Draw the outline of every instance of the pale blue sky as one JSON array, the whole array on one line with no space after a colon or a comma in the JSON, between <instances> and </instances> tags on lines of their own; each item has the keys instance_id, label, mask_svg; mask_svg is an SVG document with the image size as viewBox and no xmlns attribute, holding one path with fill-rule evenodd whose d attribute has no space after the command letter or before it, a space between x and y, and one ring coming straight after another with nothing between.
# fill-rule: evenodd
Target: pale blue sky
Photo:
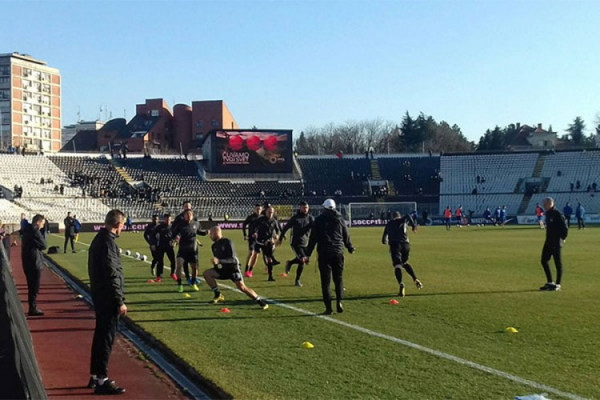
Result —
<instances>
[{"instance_id":1,"label":"pale blue sky","mask_svg":"<svg viewBox=\"0 0 600 400\"><path fill-rule=\"evenodd\" d=\"M0 53L25 52L61 70L63 95L63 125L75 123L79 109L84 121L97 118L101 105L107 105L113 116L132 118L136 105L148 98L164 98L171 109L177 103L191 104L195 100L224 99L240 127L291 128L297 134L308 127L378 118L399 122L406 111L415 116L420 112L459 126L470 140L478 141L486 129L513 123L550 125L561 133L576 116L582 116L590 133L600 111L600 0L566 1L246 1L0 1Z\"/></svg>"}]
</instances>

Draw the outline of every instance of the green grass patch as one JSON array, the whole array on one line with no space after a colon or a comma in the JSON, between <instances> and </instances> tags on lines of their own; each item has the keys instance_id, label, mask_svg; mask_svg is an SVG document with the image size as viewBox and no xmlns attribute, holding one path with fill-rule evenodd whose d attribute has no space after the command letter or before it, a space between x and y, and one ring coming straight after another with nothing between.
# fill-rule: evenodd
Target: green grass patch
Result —
<instances>
[{"instance_id":1,"label":"green grass patch","mask_svg":"<svg viewBox=\"0 0 600 400\"><path fill-rule=\"evenodd\" d=\"M345 283L345 313L331 318L359 327L417 344L567 392L590 398L600 398L599 349L596 344L600 323L597 314L600 272L594 259L600 237L600 229L572 230L563 251L564 272L562 292L538 292L545 279L539 260L545 232L533 227L472 227L447 231L440 227L422 227L417 234L411 234L411 263L425 287L418 292L406 274L407 296L394 306L388 303L398 291L386 246L380 244L382 228L353 228L350 233L358 253L346 256ZM218 306L206 304L213 294L204 283L200 292L188 291L190 300L176 292L176 284L167 275L161 284L149 284L149 264L123 256L129 317L150 334L161 341L200 373L237 398L284 399L309 398L459 399L470 398L504 399L543 391L320 318L275 305L264 311L242 294L223 289L227 302ZM289 278L276 277L276 282L268 282L260 260L253 277L245 282L262 296L315 313L324 310L320 295L319 275L314 261L304 269L303 288L293 287L295 266ZM51 258L87 284L87 251L57 255ZM150 255L140 233L124 233L117 241L121 248ZM240 259L245 260L246 248L239 231L225 231L225 235L235 241ZM200 271L207 269L211 258L208 238L203 238L205 246L200 249ZM276 253L280 261L292 257L286 242ZM62 237L52 236L49 244L62 246ZM94 234L81 234L80 242L90 243ZM314 349L306 350L300 346L305 340L314 343ZM220 307L229 307L231 314L219 313ZM520 332L511 334L504 330L513 326ZM87 250L86 246L78 243L77 250Z\"/></svg>"}]
</instances>

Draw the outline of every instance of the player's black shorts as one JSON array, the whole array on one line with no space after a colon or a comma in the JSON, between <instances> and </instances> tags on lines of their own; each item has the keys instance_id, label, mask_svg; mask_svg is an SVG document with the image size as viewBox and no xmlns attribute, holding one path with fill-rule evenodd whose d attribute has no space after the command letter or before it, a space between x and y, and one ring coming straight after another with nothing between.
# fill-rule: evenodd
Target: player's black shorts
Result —
<instances>
[{"instance_id":1,"label":"player's black shorts","mask_svg":"<svg viewBox=\"0 0 600 400\"><path fill-rule=\"evenodd\" d=\"M392 263L394 266L403 264L407 262L409 257L410 249L410 244L407 242L389 242L390 254L392 259Z\"/></svg>"},{"instance_id":2,"label":"player's black shorts","mask_svg":"<svg viewBox=\"0 0 600 400\"><path fill-rule=\"evenodd\" d=\"M177 258L181 258L186 262L196 264L198 263L198 256L197 249L193 248L182 248L180 247L177 254Z\"/></svg>"},{"instance_id":3,"label":"player's black shorts","mask_svg":"<svg viewBox=\"0 0 600 400\"><path fill-rule=\"evenodd\" d=\"M291 247L294 253L298 259L300 259L306 256L306 247L299 246L295 245L292 245Z\"/></svg>"},{"instance_id":4,"label":"player's black shorts","mask_svg":"<svg viewBox=\"0 0 600 400\"><path fill-rule=\"evenodd\" d=\"M212 268L214 268L217 271L219 275L217 279L226 280L231 280L235 282L243 281L241 270L239 264L228 264L222 265L220 264Z\"/></svg>"},{"instance_id":5,"label":"player's black shorts","mask_svg":"<svg viewBox=\"0 0 600 400\"><path fill-rule=\"evenodd\" d=\"M249 251L256 251L255 248L255 243L256 243L254 238L248 238L248 247ZM260 251L259 249L258 253Z\"/></svg>"}]
</instances>

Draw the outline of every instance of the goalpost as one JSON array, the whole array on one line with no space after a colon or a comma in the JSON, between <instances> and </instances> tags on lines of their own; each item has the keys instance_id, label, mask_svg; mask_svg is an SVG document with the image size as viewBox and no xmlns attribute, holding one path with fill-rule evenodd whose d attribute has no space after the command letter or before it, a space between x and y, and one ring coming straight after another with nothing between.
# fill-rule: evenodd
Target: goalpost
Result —
<instances>
[{"instance_id":1,"label":"goalpost","mask_svg":"<svg viewBox=\"0 0 600 400\"><path fill-rule=\"evenodd\" d=\"M408 214L417 209L417 202L374 202L372 203L349 203L346 207L346 215L350 226L355 225L383 225L388 218L388 211L392 213L397 211L404 215ZM374 223L370 223L367 221L375 221Z\"/></svg>"}]
</instances>

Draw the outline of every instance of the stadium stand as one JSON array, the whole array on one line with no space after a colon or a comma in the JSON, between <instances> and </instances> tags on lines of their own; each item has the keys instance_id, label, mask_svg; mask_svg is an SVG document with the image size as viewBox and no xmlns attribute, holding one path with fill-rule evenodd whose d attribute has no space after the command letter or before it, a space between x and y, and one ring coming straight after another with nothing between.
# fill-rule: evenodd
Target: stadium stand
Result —
<instances>
[{"instance_id":1,"label":"stadium stand","mask_svg":"<svg viewBox=\"0 0 600 400\"><path fill-rule=\"evenodd\" d=\"M589 213L600 213L600 199L597 195L596 179L600 179L600 150L582 151L504 153L500 154L452 154L440 156L422 154L376 155L373 160L362 156L300 156L296 158L300 179L287 180L269 175L241 174L234 177L208 179L201 160L189 160L176 156L143 157L137 154L115 159L101 154L77 154L61 153L48 156L38 155L23 156L0 154L0 160L5 167L0 173L0 183L5 200L0 198L0 220L9 223L17 223L21 212L28 214L39 212L46 214L52 222L62 221L67 210L77 214L81 222L100 222L110 208L119 208L138 222L147 221L153 213L169 212L178 214L184 201L191 200L197 217L222 221L226 215L232 220L245 218L255 204L268 202L275 205L282 216L291 214L300 199L318 207L326 197L334 197L338 203L413 201L439 215L449 205L453 211L461 204L466 214L470 210L479 217L487 207L491 209L505 205L510 216L533 213L536 204L549 195L555 198L561 209L568 200L574 206L580 201ZM371 182L388 182L389 192L377 196L369 194ZM24 192L20 198L15 190L21 187Z\"/></svg>"}]
</instances>

